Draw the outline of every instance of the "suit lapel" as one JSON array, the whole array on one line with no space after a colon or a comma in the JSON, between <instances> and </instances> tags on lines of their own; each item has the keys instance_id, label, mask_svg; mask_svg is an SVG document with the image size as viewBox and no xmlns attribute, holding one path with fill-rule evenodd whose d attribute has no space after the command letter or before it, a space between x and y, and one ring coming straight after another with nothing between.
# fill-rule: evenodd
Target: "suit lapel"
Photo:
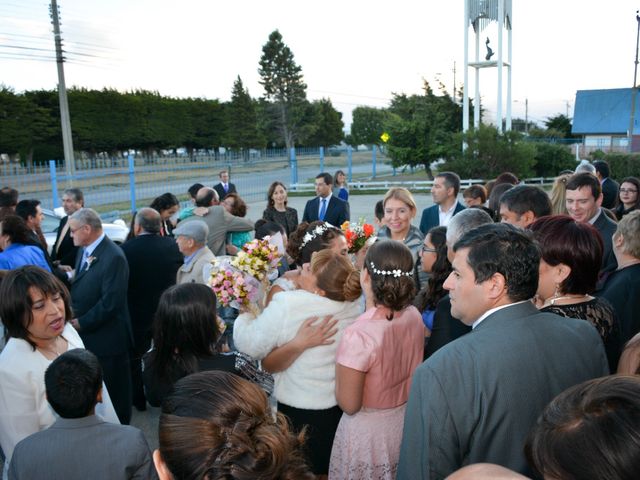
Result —
<instances>
[{"instance_id":1,"label":"suit lapel","mask_svg":"<svg viewBox=\"0 0 640 480\"><path fill-rule=\"evenodd\" d=\"M76 275L73 281L76 282L86 274L90 268L96 264L99 260L106 247L106 245L109 241L108 237L105 236L92 253L91 257L95 257L93 261L89 267L79 271L81 261L84 249L79 249L78 255L76 261Z\"/></svg>"}]
</instances>

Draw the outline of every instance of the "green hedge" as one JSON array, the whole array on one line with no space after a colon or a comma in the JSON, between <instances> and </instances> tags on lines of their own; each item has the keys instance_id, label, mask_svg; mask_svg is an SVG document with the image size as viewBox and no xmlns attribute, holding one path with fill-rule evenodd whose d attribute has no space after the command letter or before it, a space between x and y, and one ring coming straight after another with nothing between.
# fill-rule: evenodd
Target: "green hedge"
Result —
<instances>
[{"instance_id":1,"label":"green hedge","mask_svg":"<svg viewBox=\"0 0 640 480\"><path fill-rule=\"evenodd\" d=\"M610 153L605 156L605 159L610 167L612 177L619 180L629 176L634 176L640 178L640 154L618 153Z\"/></svg>"}]
</instances>

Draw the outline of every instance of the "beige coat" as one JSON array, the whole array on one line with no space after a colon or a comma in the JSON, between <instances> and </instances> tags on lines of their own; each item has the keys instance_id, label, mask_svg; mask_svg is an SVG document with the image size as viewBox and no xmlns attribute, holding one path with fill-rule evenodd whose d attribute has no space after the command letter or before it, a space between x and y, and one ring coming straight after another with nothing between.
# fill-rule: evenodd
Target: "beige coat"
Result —
<instances>
[{"instance_id":1,"label":"beige coat","mask_svg":"<svg viewBox=\"0 0 640 480\"><path fill-rule=\"evenodd\" d=\"M205 266L209 264L216 257L207 246L205 246L197 252L195 256L189 264L182 265L178 270L177 275L177 284L186 283L197 283L206 284L206 283L203 277L203 270Z\"/></svg>"}]
</instances>

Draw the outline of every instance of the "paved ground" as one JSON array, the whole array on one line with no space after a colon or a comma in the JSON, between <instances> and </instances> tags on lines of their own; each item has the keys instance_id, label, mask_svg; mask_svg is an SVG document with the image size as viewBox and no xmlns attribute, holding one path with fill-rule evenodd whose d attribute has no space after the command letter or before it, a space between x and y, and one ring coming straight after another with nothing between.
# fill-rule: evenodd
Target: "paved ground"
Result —
<instances>
[{"instance_id":1,"label":"paved ground","mask_svg":"<svg viewBox=\"0 0 640 480\"><path fill-rule=\"evenodd\" d=\"M132 421L133 425L143 430L152 449L156 449L158 445L157 428L160 409L147 406L146 412L138 412L134 407ZM356 221L360 218L365 218L368 222L372 222L375 203L383 197L383 195L352 195L349 200L351 211L351 218ZM430 194L417 194L415 197L418 207L418 213L413 223L418 226L422 209L433 204ZM266 206L266 201L254 202L249 204L248 217L255 220L261 217L263 211ZM289 206L297 209L301 218L305 204L312 196L308 197L291 197L289 200Z\"/></svg>"}]
</instances>

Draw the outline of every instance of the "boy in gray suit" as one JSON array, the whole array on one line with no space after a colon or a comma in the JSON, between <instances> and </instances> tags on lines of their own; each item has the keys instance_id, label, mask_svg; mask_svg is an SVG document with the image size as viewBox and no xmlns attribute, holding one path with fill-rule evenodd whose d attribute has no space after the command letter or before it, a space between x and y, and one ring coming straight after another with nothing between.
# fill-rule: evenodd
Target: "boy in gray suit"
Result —
<instances>
[{"instance_id":1,"label":"boy in gray suit","mask_svg":"<svg viewBox=\"0 0 640 480\"><path fill-rule=\"evenodd\" d=\"M149 447L142 432L134 427L107 423L94 413L96 404L102 401L102 371L96 356L84 349L74 349L66 352L52 362L45 372L45 383L47 399L53 409L60 417L50 428L36 433L19 442L14 451L9 468L9 478L13 480L24 479L46 479L50 480L97 479L111 480L124 479L156 479L157 475L151 457Z\"/></svg>"}]
</instances>

